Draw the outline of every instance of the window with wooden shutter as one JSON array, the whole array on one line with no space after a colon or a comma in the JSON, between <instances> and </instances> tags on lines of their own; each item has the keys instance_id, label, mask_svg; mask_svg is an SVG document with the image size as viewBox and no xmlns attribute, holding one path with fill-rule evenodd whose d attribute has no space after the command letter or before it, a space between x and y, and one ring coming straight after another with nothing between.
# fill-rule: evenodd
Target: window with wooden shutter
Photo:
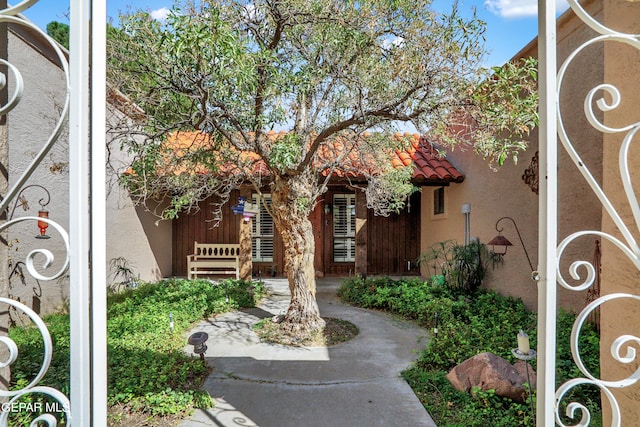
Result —
<instances>
[{"instance_id":1,"label":"window with wooden shutter","mask_svg":"<svg viewBox=\"0 0 640 427\"><path fill-rule=\"evenodd\" d=\"M259 211L252 221L252 259L256 262L273 262L274 236L274 224L273 219L266 209L263 203L256 193L252 198L252 204L259 204ZM262 195L267 206L271 206L271 195Z\"/></svg>"},{"instance_id":2,"label":"window with wooden shutter","mask_svg":"<svg viewBox=\"0 0 640 427\"><path fill-rule=\"evenodd\" d=\"M333 258L334 262L355 262L355 194L335 194L333 202Z\"/></svg>"}]
</instances>

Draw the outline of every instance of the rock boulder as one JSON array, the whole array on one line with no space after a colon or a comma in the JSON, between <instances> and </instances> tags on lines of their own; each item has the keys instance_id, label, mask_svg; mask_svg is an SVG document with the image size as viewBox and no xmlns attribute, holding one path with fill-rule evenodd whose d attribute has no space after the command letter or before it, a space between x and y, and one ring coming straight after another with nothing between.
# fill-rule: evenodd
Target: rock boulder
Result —
<instances>
[{"instance_id":1,"label":"rock boulder","mask_svg":"<svg viewBox=\"0 0 640 427\"><path fill-rule=\"evenodd\" d=\"M446 375L453 387L460 391L468 392L477 387L484 391L494 389L496 395L509 398L516 402L524 403L527 394L526 389L523 385L527 383L526 372L526 365L524 361L520 361L514 365L510 364L507 360L486 351L468 359L455 367ZM534 370L529 366L530 378L534 389L536 378Z\"/></svg>"}]
</instances>

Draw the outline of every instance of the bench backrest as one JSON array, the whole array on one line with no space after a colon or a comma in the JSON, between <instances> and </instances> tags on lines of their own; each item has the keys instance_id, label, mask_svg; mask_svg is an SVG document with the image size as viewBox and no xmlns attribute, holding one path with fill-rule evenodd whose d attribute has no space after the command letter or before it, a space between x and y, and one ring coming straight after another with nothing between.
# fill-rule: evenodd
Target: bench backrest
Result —
<instances>
[{"instance_id":1,"label":"bench backrest","mask_svg":"<svg viewBox=\"0 0 640 427\"><path fill-rule=\"evenodd\" d=\"M194 255L197 257L220 258L238 258L240 255L240 244L229 244L207 243L202 243L194 242Z\"/></svg>"}]
</instances>

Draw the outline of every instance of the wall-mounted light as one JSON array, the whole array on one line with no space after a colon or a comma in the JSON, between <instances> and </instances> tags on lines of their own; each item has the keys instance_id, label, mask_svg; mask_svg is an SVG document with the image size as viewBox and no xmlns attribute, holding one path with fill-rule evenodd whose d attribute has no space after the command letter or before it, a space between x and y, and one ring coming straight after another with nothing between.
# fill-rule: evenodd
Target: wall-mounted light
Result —
<instances>
[{"instance_id":1,"label":"wall-mounted light","mask_svg":"<svg viewBox=\"0 0 640 427\"><path fill-rule=\"evenodd\" d=\"M238 204L231 207L233 213L237 215L242 215L244 211L244 206L246 201L246 197L242 196L240 196L238 200Z\"/></svg>"},{"instance_id":2,"label":"wall-mounted light","mask_svg":"<svg viewBox=\"0 0 640 427\"><path fill-rule=\"evenodd\" d=\"M328 215L329 214L331 213L332 209L332 207L330 203L325 203L323 209L324 213Z\"/></svg>"}]
</instances>

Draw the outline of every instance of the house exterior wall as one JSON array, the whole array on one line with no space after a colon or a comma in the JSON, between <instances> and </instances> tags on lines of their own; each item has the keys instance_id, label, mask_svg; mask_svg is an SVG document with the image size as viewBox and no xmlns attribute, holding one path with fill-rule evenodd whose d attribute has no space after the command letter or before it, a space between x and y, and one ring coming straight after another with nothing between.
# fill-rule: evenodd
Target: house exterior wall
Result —
<instances>
[{"instance_id":1,"label":"house exterior wall","mask_svg":"<svg viewBox=\"0 0 640 427\"><path fill-rule=\"evenodd\" d=\"M434 187L423 187L422 207L423 217L421 232L422 239L421 252L426 252L432 245L448 240L454 240L460 244L464 243L464 216L461 211L462 204L471 204L470 223L470 236L485 244L497 234L495 226L498 219L505 216L513 217L518 226L535 268L537 241L537 196L521 179L523 171L531 157L529 152L522 156L521 164L515 165L511 162L507 163L496 172L492 171L487 164L470 151L462 152L456 150L448 154L448 158L466 177L465 182L445 187L445 215L433 216L433 195ZM529 308L535 305L535 285L530 278L531 272L522 246L511 223L507 221L501 221L500 226L504 228L503 234L515 245L507 250L503 265L490 273L485 282L485 286L504 294L522 298ZM426 271L424 264L421 269L423 275L430 275L433 271Z\"/></svg>"},{"instance_id":2,"label":"house exterior wall","mask_svg":"<svg viewBox=\"0 0 640 427\"><path fill-rule=\"evenodd\" d=\"M65 95L64 74L53 58L51 49L36 33L11 25L9 33L9 61L19 69L24 80L24 92L21 102L8 114L9 134L9 181L12 186L28 166L54 129ZM123 256L135 275L144 280L156 280L171 273L171 228L168 222L155 224L156 218L134 207L126 191L117 185L117 175L123 170L125 157L119 150L117 143L113 143L110 155L115 169L108 172L107 229L107 261ZM27 273L24 262L28 253L35 249L47 249L54 254L54 263L47 269L38 269L42 274L51 276L63 266L66 255L62 237L49 226L47 233L52 238L45 240L33 238L39 233L34 220L13 225L8 231L11 272L14 267L22 268L25 276L23 282L17 269L10 279L11 291L14 297L40 313L45 314L63 306L68 299L68 276L55 280L38 282ZM50 217L68 231L69 218L68 133L64 130L58 141L24 186L41 185L49 191L52 200L46 207ZM36 216L40 207L38 200L47 198L45 191L38 187L31 187L21 193L28 202L29 210L24 210L19 203L12 218ZM110 119L123 117L119 111L109 108ZM10 92L15 86L15 80L11 75L8 82ZM35 266L42 265L44 257L38 255ZM110 276L106 278L107 285L117 279ZM12 214L13 202L9 209L8 216Z\"/></svg>"},{"instance_id":3,"label":"house exterior wall","mask_svg":"<svg viewBox=\"0 0 640 427\"><path fill-rule=\"evenodd\" d=\"M231 193L229 202L222 207L222 219L217 227L210 205L214 199L208 199L201 203L200 208L197 212L179 214L178 218L172 221L173 236L172 241L172 257L173 269L172 274L176 276L187 276L186 256L194 253L194 242L205 243L223 243L236 244L240 243L240 223L243 217L233 214L231 206L236 204L241 191L236 190Z\"/></svg>"},{"instance_id":4,"label":"house exterior wall","mask_svg":"<svg viewBox=\"0 0 640 427\"><path fill-rule=\"evenodd\" d=\"M535 130L529 137L529 148L519 156L517 165L509 160L495 172L484 161L469 150L451 149L447 157L466 177L465 182L447 187L446 194L448 213L443 217L432 218L432 197L422 197L423 220L421 226L421 251L424 252L435 243L451 239L463 242L464 218L461 212L462 203L471 203L471 237L476 237L484 244L497 235L496 221L503 216L512 217L518 227L534 268L537 269L538 247L538 197L522 179L524 172L529 166L538 146L538 134ZM563 149L559 147L558 194L558 235L560 240L574 231L584 229L600 229L601 210L595 198L588 189L577 169L569 160ZM513 224L508 220L502 220L499 225L503 230L502 234L513 243L503 258L505 262L487 275L484 287L521 299L529 309L537 310L537 286L531 279L531 270ZM601 180L602 137L587 124L581 105L565 111L568 134L580 142L580 152L586 162L592 165L595 176ZM562 92L562 99L583 99L587 91L603 80L603 50L597 47L577 60L575 67L579 70L580 78L567 81ZM590 30L580 24L571 11L558 20L558 64L589 34ZM566 257L592 260L595 247L594 239L585 238L568 248ZM560 290L558 294L559 305L569 310L579 310L585 305L586 293ZM534 40L514 58L537 56L537 46ZM603 15L600 2L590 1L585 6L597 16ZM423 191L427 196L432 192L426 187ZM566 275L567 265L562 264L562 269ZM428 274L423 265L422 274Z\"/></svg>"},{"instance_id":5,"label":"house exterior wall","mask_svg":"<svg viewBox=\"0 0 640 427\"><path fill-rule=\"evenodd\" d=\"M388 217L377 217L361 201L354 206L357 225L365 224L366 236L355 234L355 257L363 257L363 252L358 250L360 238L366 242L363 262L367 269L358 273L370 275L416 275L415 262L419 254L420 193L412 195L411 209L405 209L398 214L392 214ZM239 243L241 217L232 213L231 206L236 203L241 192L235 191L231 193L230 201L222 207L222 220L218 227L213 227L213 210L207 207L214 199L208 199L202 203L198 212L181 214L173 223L173 275L186 276L186 256L193 253L193 242L208 243ZM354 190L342 185L330 185L328 190L322 197L309 217L312 224L315 241L315 253L314 264L317 276L346 276L356 274L356 266L360 260L343 262L334 261L333 255L334 195L341 194L355 194ZM252 262L253 276L284 275L284 247L277 229L274 237L273 262Z\"/></svg>"},{"instance_id":6,"label":"house exterior wall","mask_svg":"<svg viewBox=\"0 0 640 427\"><path fill-rule=\"evenodd\" d=\"M129 157L119 149L119 142L107 135L110 156L109 163L107 184L107 226L107 262L120 258L125 259L135 275L139 276L142 281L155 281L172 274L172 226L170 220L163 220L157 216L162 209L156 209L155 214L150 212L142 206L135 206L126 189L119 185L118 178L129 166ZM107 120L127 120L122 112L114 108L109 108Z\"/></svg>"},{"instance_id":7,"label":"house exterior wall","mask_svg":"<svg viewBox=\"0 0 640 427\"><path fill-rule=\"evenodd\" d=\"M11 187L29 165L38 151L43 147L54 128L64 101L65 92L64 75L60 68L39 52L15 32L16 28L12 26L9 32L9 61L19 69L24 81L24 92L20 103L8 114L9 134L9 182ZM54 263L46 270L41 269L43 257L38 255L35 262L43 275L52 275L62 267L66 256L64 244L60 236L50 226L47 234L52 237L47 240L33 239L39 233L35 221L26 221L10 227L8 231L10 264L10 273L16 266L25 272L25 282L21 282L18 270L10 277L10 286L13 297L40 312L48 312L63 304L68 299L68 280L36 282L27 272L23 264L29 251L39 248L50 250L55 256ZM68 207L69 201L68 178L68 134L63 132L60 143L56 143L50 152L23 187L30 185L41 185L49 191L52 199L46 208L49 212L49 218L59 223L68 230ZM25 211L19 205L15 211L13 219L25 216L37 216L39 208L38 200L47 198L46 193L37 186L26 190L23 195L29 203L29 210ZM8 83L10 93L15 87L15 80L11 74ZM11 217L13 203L8 213Z\"/></svg>"},{"instance_id":8,"label":"house exterior wall","mask_svg":"<svg viewBox=\"0 0 640 427\"><path fill-rule=\"evenodd\" d=\"M639 122L640 118L637 107L640 103L640 52L621 43L605 43L605 80L619 89L621 94L621 102L619 107L605 114L605 125L612 127L620 127ZM611 356L611 346L615 339L626 334L638 337L640 333L640 302L627 300L603 304L601 311L601 378L609 380L627 378L638 368L638 359L627 365L615 361ZM604 190L638 243L640 234L629 207L629 202L623 190L618 165L618 156L624 132L604 135ZM620 251L608 242L603 242L602 267L602 294L608 294L618 292L640 295L640 271ZM604 24L616 30L634 34L640 33L640 3L610 0L604 0ZM622 389L612 390L617 399L621 409L622 425L630 425L640 420L640 386L636 385ZM629 159L632 182L635 186L635 198L639 195L637 190L640 185L640 156L636 135L632 142ZM608 215L603 211L602 230L622 239L621 234ZM610 425L611 409L603 396L603 425Z\"/></svg>"}]
</instances>

